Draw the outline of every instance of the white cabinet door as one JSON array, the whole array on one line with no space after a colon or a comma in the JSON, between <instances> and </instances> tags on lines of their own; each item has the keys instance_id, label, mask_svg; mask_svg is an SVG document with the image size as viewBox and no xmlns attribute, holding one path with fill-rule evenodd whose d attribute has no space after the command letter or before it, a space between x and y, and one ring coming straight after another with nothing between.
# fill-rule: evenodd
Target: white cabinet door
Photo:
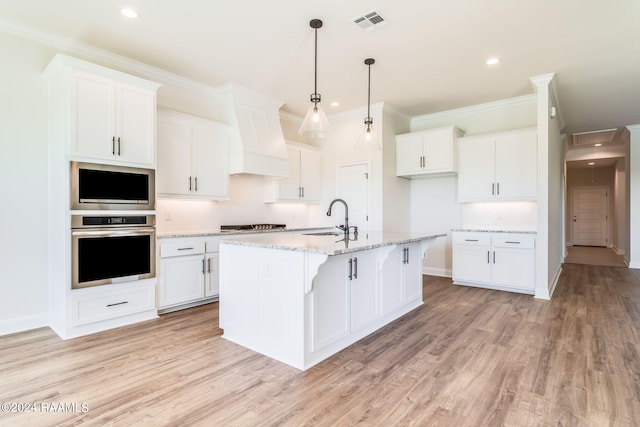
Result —
<instances>
[{"instance_id":1,"label":"white cabinet door","mask_svg":"<svg viewBox=\"0 0 640 427\"><path fill-rule=\"evenodd\" d=\"M351 307L350 330L353 332L369 324L378 317L378 297L377 274L378 270L377 265L377 251L363 251L355 254L351 257L349 267L351 279L349 280L350 290Z\"/></svg>"},{"instance_id":2,"label":"white cabinet door","mask_svg":"<svg viewBox=\"0 0 640 427\"><path fill-rule=\"evenodd\" d=\"M289 167L290 176L286 178L280 178L276 179L277 193L277 201L299 201L301 196L301 185L300 180L301 166L300 149L293 147L289 147L288 149L290 169Z\"/></svg>"},{"instance_id":3,"label":"white cabinet door","mask_svg":"<svg viewBox=\"0 0 640 427\"><path fill-rule=\"evenodd\" d=\"M453 263L453 268L452 275L454 281L464 281L489 284L491 281L490 246L477 246L454 244Z\"/></svg>"},{"instance_id":4,"label":"white cabinet door","mask_svg":"<svg viewBox=\"0 0 640 427\"><path fill-rule=\"evenodd\" d=\"M189 184L189 179L191 175L191 164L192 160L191 149L191 128L188 123L171 120L158 113L157 127L158 131L157 146L158 156L156 176L156 181L157 193L164 196L181 195L186 195L190 194Z\"/></svg>"},{"instance_id":5,"label":"white cabinet door","mask_svg":"<svg viewBox=\"0 0 640 427\"><path fill-rule=\"evenodd\" d=\"M119 83L115 86L116 94L116 129L117 147L116 158L121 161L151 165L155 164L155 127L156 111L155 94L147 90Z\"/></svg>"},{"instance_id":6,"label":"white cabinet door","mask_svg":"<svg viewBox=\"0 0 640 427\"><path fill-rule=\"evenodd\" d=\"M496 164L495 168L496 194L497 199L506 200L516 200L535 199L537 195L537 136L535 131L531 132L513 133L497 137L495 141Z\"/></svg>"},{"instance_id":7,"label":"white cabinet door","mask_svg":"<svg viewBox=\"0 0 640 427\"><path fill-rule=\"evenodd\" d=\"M493 137L466 137L458 140L458 200L461 202L495 200L495 143Z\"/></svg>"},{"instance_id":8,"label":"white cabinet door","mask_svg":"<svg viewBox=\"0 0 640 427\"><path fill-rule=\"evenodd\" d=\"M502 286L513 288L518 288L530 290L534 290L534 250L511 248L503 248L497 247L493 248L492 259L492 283Z\"/></svg>"},{"instance_id":9,"label":"white cabinet door","mask_svg":"<svg viewBox=\"0 0 640 427\"><path fill-rule=\"evenodd\" d=\"M396 163L396 174L399 176L413 175L423 173L423 149L422 136L419 132L414 134L405 134L396 136Z\"/></svg>"},{"instance_id":10,"label":"white cabinet door","mask_svg":"<svg viewBox=\"0 0 640 427\"><path fill-rule=\"evenodd\" d=\"M338 255L330 257L320 268L313 285L313 290L311 294L313 311L312 340L312 352L317 351L349 335L350 331L350 295L348 283L349 266L348 261L352 258L348 255Z\"/></svg>"},{"instance_id":11,"label":"white cabinet door","mask_svg":"<svg viewBox=\"0 0 640 427\"><path fill-rule=\"evenodd\" d=\"M192 128L192 158L193 194L199 197L212 198L226 198L228 194L228 147L226 131L218 126L195 123Z\"/></svg>"},{"instance_id":12,"label":"white cabinet door","mask_svg":"<svg viewBox=\"0 0 640 427\"><path fill-rule=\"evenodd\" d=\"M402 276L401 280L403 291L403 304L419 299L422 300L422 271L420 247L420 243L413 243L402 246L403 255L402 260Z\"/></svg>"},{"instance_id":13,"label":"white cabinet door","mask_svg":"<svg viewBox=\"0 0 640 427\"><path fill-rule=\"evenodd\" d=\"M192 255L188 256L166 258L162 258L161 263L161 275L159 285L159 304L160 308L181 304L204 298L204 274L205 260L203 255Z\"/></svg>"},{"instance_id":14,"label":"white cabinet door","mask_svg":"<svg viewBox=\"0 0 640 427\"><path fill-rule=\"evenodd\" d=\"M150 90L122 83L100 76L81 72L73 73L72 94L72 117L71 156L96 160L113 160L125 163L146 166L155 166L155 92Z\"/></svg>"},{"instance_id":15,"label":"white cabinet door","mask_svg":"<svg viewBox=\"0 0 640 427\"><path fill-rule=\"evenodd\" d=\"M318 202L320 198L321 162L321 158L319 153L302 149L300 152L300 185L302 189L302 200L306 202Z\"/></svg>"},{"instance_id":16,"label":"white cabinet door","mask_svg":"<svg viewBox=\"0 0 640 427\"><path fill-rule=\"evenodd\" d=\"M80 157L94 159L113 159L116 153L115 128L115 84L112 80L99 76L87 73L78 72L72 74L72 114L70 154L75 157Z\"/></svg>"},{"instance_id":17,"label":"white cabinet door","mask_svg":"<svg viewBox=\"0 0 640 427\"><path fill-rule=\"evenodd\" d=\"M219 252L214 252L206 254L205 263L206 261L206 269L205 292L205 297L219 296Z\"/></svg>"},{"instance_id":18,"label":"white cabinet door","mask_svg":"<svg viewBox=\"0 0 640 427\"><path fill-rule=\"evenodd\" d=\"M396 246L388 255L384 262L382 270L382 281L380 295L382 316L390 312L403 306L403 266L405 258L404 246Z\"/></svg>"}]
</instances>

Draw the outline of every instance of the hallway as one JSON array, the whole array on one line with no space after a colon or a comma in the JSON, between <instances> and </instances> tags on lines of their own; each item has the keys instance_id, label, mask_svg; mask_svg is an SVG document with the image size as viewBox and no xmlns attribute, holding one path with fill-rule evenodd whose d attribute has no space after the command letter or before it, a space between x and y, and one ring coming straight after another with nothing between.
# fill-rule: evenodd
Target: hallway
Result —
<instances>
[{"instance_id":1,"label":"hallway","mask_svg":"<svg viewBox=\"0 0 640 427\"><path fill-rule=\"evenodd\" d=\"M567 254L564 261L565 264L579 264L605 266L620 267L627 267L624 260L624 256L616 254L612 248L585 246L567 246Z\"/></svg>"}]
</instances>

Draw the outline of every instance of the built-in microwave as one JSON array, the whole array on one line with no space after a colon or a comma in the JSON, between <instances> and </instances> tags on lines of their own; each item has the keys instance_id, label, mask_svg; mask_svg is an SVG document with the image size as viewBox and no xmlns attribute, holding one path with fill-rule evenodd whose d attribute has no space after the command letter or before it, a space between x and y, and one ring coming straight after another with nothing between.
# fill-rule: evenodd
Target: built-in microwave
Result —
<instances>
[{"instance_id":1,"label":"built-in microwave","mask_svg":"<svg viewBox=\"0 0 640 427\"><path fill-rule=\"evenodd\" d=\"M70 210L155 210L155 173L154 169L148 169L79 162L71 162Z\"/></svg>"}]
</instances>

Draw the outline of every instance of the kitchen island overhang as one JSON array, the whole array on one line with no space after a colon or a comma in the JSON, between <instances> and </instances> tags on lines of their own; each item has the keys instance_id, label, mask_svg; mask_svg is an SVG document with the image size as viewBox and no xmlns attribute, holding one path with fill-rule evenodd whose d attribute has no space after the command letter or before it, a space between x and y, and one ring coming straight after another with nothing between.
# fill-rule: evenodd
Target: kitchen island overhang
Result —
<instances>
[{"instance_id":1,"label":"kitchen island overhang","mask_svg":"<svg viewBox=\"0 0 640 427\"><path fill-rule=\"evenodd\" d=\"M224 338L304 371L423 304L421 260L431 241L446 234L429 235L410 233L370 233L356 237L291 234L277 234L232 238L220 241L220 324Z\"/></svg>"}]
</instances>

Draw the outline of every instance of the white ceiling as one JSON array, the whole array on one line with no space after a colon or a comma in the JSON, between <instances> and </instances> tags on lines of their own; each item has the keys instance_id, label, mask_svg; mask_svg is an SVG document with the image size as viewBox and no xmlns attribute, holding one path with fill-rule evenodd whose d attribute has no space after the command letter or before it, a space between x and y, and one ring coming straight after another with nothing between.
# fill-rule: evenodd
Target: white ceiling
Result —
<instances>
[{"instance_id":1,"label":"white ceiling","mask_svg":"<svg viewBox=\"0 0 640 427\"><path fill-rule=\"evenodd\" d=\"M321 18L325 24L318 32L318 89L328 114L366 105L367 70L363 62L368 56L377 59L372 68L372 103L386 101L410 117L529 94L533 92L529 77L556 72L560 107L569 133L621 127L640 122L640 24L640 2L636 0L450 0L444 1L422 0L270 0L125 0L0 0L0 28L7 23L33 28L91 45L212 86L234 82L285 102L283 110L303 116L309 105L309 96L313 91L313 31L309 26L310 19ZM372 31L363 31L351 19L375 9L385 20L385 25ZM141 15L137 20L128 20L118 13L122 6L134 7ZM500 65L489 67L484 61L492 55L502 58ZM330 108L329 101L339 100L341 107Z\"/></svg>"}]
</instances>

